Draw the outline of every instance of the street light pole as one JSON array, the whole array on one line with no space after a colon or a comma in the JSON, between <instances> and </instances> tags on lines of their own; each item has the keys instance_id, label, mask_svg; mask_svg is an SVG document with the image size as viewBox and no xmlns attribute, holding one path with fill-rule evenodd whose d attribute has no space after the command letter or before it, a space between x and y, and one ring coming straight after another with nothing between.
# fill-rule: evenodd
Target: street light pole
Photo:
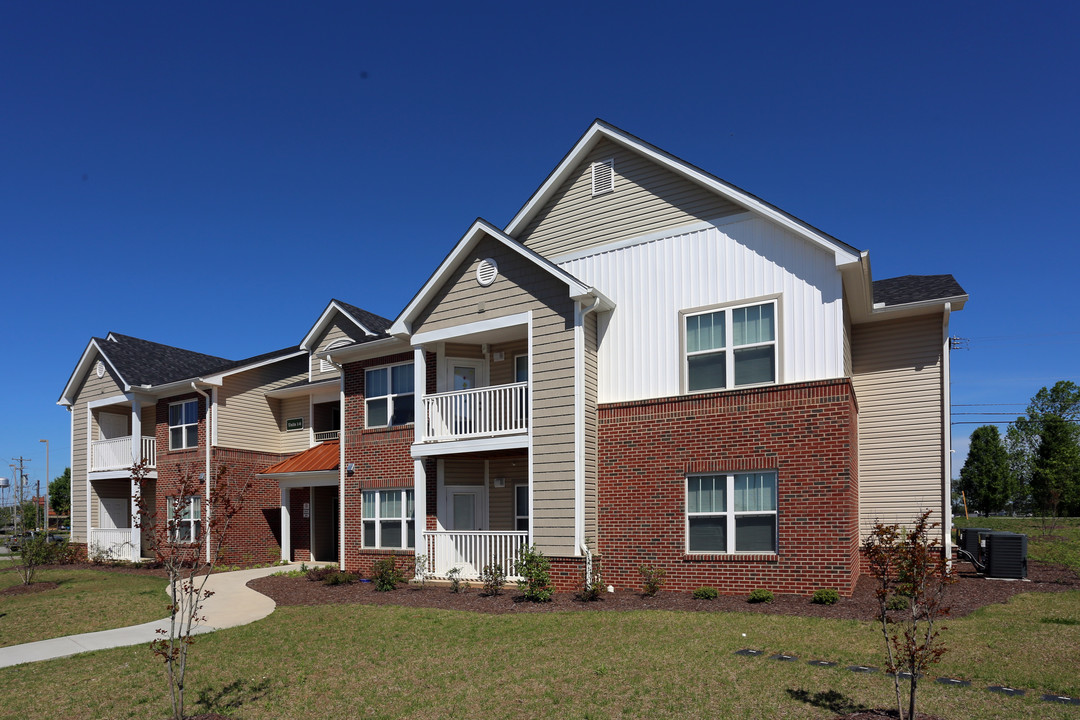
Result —
<instances>
[{"instance_id":1,"label":"street light pole","mask_svg":"<svg viewBox=\"0 0 1080 720\"><path fill-rule=\"evenodd\" d=\"M38 441L46 444L46 492L44 498L44 517L45 533L47 538L49 531L49 485L51 481L51 477L49 471L49 442L46 438Z\"/></svg>"}]
</instances>

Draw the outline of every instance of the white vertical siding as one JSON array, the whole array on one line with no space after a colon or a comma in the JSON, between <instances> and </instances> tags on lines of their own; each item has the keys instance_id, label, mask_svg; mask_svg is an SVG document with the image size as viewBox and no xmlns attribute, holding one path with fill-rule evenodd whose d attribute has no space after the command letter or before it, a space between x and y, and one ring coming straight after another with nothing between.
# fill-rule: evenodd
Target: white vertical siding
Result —
<instances>
[{"instance_id":1,"label":"white vertical siding","mask_svg":"<svg viewBox=\"0 0 1080 720\"><path fill-rule=\"evenodd\" d=\"M780 296L780 382L795 382L844 376L842 288L832 255L762 219L744 216L739 220L565 261L560 267L603 292L616 303L616 310L601 317L600 330L598 402L607 403L681 394L680 311L774 295Z\"/></svg>"}]
</instances>

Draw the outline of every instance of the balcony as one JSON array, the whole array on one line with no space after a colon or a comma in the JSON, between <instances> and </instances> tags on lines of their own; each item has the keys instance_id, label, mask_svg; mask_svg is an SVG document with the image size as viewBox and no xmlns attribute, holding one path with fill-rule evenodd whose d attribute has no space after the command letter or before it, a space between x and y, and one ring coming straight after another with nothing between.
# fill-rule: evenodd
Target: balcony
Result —
<instances>
[{"instance_id":1,"label":"balcony","mask_svg":"<svg viewBox=\"0 0 1080 720\"><path fill-rule=\"evenodd\" d=\"M516 565L522 545L528 545L528 531L427 531L422 534L422 547L426 557L429 577L446 578L448 572L454 568L461 569L461 579L479 580L483 568L492 564L502 567L508 580L517 580Z\"/></svg>"},{"instance_id":2,"label":"balcony","mask_svg":"<svg viewBox=\"0 0 1080 720\"><path fill-rule=\"evenodd\" d=\"M131 436L126 436L92 442L91 449L90 472L113 471L129 469L134 463L132 443L137 440ZM141 457L146 460L149 468L156 468L156 438L152 436L144 436L138 439L141 443Z\"/></svg>"},{"instance_id":3,"label":"balcony","mask_svg":"<svg viewBox=\"0 0 1080 720\"><path fill-rule=\"evenodd\" d=\"M528 429L528 382L520 382L508 384L433 394L423 397L424 433L420 441L426 443L464 440L526 433Z\"/></svg>"},{"instance_id":4,"label":"balcony","mask_svg":"<svg viewBox=\"0 0 1080 720\"><path fill-rule=\"evenodd\" d=\"M314 441L317 443L339 439L340 431L338 430L328 430L326 431L314 431Z\"/></svg>"},{"instance_id":5,"label":"balcony","mask_svg":"<svg viewBox=\"0 0 1080 720\"><path fill-rule=\"evenodd\" d=\"M91 528L89 542L88 553L92 559L115 560L121 560L136 562L140 560L140 552L138 531L131 528Z\"/></svg>"}]
</instances>

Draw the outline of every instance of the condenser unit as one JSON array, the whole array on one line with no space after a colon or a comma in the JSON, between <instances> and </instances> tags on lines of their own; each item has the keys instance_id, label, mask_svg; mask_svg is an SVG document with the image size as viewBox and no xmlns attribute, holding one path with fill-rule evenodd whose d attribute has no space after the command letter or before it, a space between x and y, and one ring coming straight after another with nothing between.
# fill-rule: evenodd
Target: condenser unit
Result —
<instances>
[{"instance_id":1,"label":"condenser unit","mask_svg":"<svg viewBox=\"0 0 1080 720\"><path fill-rule=\"evenodd\" d=\"M991 532L985 535L984 561L986 576L994 578L1022 579L1027 577L1027 536L1023 534L1003 532Z\"/></svg>"},{"instance_id":2,"label":"condenser unit","mask_svg":"<svg viewBox=\"0 0 1080 720\"><path fill-rule=\"evenodd\" d=\"M980 537L992 532L990 528L962 528L960 531L960 548L968 554L968 557L962 559L972 560L976 563L982 564L984 562L981 548Z\"/></svg>"}]
</instances>

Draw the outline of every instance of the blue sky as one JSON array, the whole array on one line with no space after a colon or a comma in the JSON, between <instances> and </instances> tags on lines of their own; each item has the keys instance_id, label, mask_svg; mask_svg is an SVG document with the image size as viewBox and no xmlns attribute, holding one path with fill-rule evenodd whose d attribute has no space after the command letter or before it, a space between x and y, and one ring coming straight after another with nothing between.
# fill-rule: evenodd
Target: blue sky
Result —
<instances>
[{"instance_id":1,"label":"blue sky","mask_svg":"<svg viewBox=\"0 0 1080 720\"><path fill-rule=\"evenodd\" d=\"M756 3L567 5L300 3L0 3L0 240L3 262L1 467L24 455L32 481L46 476L42 438L51 439L53 476L68 463L69 414L54 404L89 338L113 331L235 359L298 343L332 296L394 318L477 215L504 226L595 117L600 117L777 205L871 255L875 277L952 272L972 297L965 310L953 316L953 334L969 339L968 349L952 353L954 412L1020 412L1037 389L1061 379L1080 381L1077 310L1080 78L1080 7L1073 3ZM974 424L954 426L959 470ZM955 421L1005 420L1006 416L956 415Z\"/></svg>"}]
</instances>

